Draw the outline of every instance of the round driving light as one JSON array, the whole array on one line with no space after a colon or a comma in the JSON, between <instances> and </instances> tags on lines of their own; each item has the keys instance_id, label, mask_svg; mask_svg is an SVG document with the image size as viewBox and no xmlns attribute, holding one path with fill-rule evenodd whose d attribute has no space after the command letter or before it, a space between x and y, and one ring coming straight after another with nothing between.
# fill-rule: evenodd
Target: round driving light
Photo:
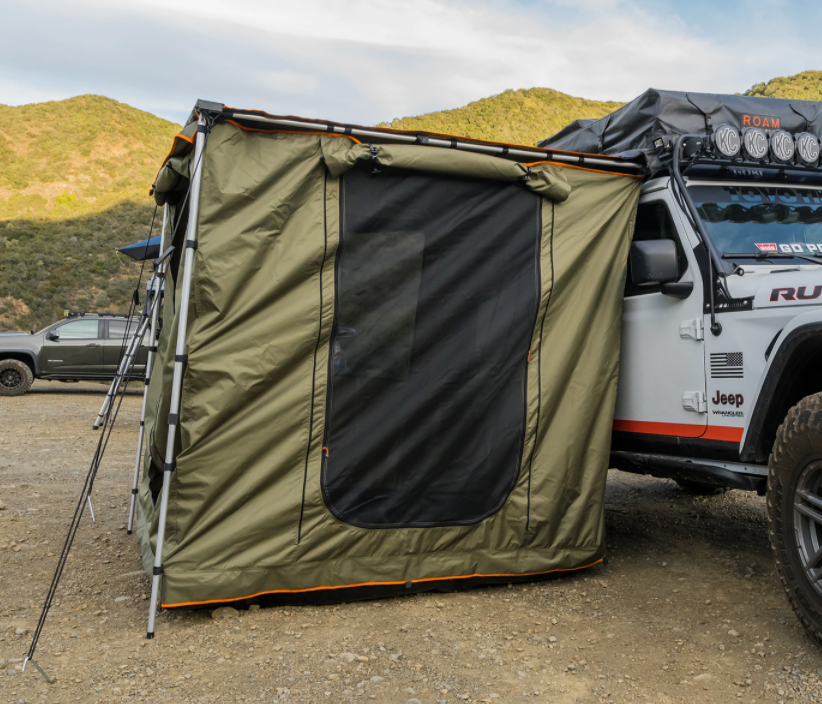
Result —
<instances>
[{"instance_id":1,"label":"round driving light","mask_svg":"<svg viewBox=\"0 0 822 704\"><path fill-rule=\"evenodd\" d=\"M739 154L741 147L741 140L739 132L736 127L728 124L721 124L715 131L712 136L714 148L723 156L727 158L733 158Z\"/></svg>"},{"instance_id":2,"label":"round driving light","mask_svg":"<svg viewBox=\"0 0 822 704\"><path fill-rule=\"evenodd\" d=\"M800 161L805 164L809 165L817 163L820 153L820 149L819 142L815 136L807 132L803 132L795 136L796 147L796 151Z\"/></svg>"},{"instance_id":3,"label":"round driving light","mask_svg":"<svg viewBox=\"0 0 822 704\"><path fill-rule=\"evenodd\" d=\"M749 127L742 133L742 144L746 156L750 159L758 161L762 160L766 157L768 150L768 141L766 133L761 128Z\"/></svg>"},{"instance_id":4,"label":"round driving light","mask_svg":"<svg viewBox=\"0 0 822 704\"><path fill-rule=\"evenodd\" d=\"M789 161L793 158L795 151L794 141L792 135L783 130L775 130L770 133L769 138L770 153L772 160L784 163Z\"/></svg>"}]
</instances>

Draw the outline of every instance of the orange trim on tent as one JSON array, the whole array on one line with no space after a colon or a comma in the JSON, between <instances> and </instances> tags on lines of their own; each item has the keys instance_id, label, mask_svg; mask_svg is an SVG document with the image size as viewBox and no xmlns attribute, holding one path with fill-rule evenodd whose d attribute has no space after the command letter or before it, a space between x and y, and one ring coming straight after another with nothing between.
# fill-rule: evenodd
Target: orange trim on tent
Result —
<instances>
[{"instance_id":1,"label":"orange trim on tent","mask_svg":"<svg viewBox=\"0 0 822 704\"><path fill-rule=\"evenodd\" d=\"M173 137L172 147L169 152L163 160L154 179L155 185L160 172L174 153L176 148L178 139L185 141L194 146L196 133L191 137L187 137L181 133L179 133ZM151 193L153 194L154 186L152 185Z\"/></svg>"},{"instance_id":2,"label":"orange trim on tent","mask_svg":"<svg viewBox=\"0 0 822 704\"><path fill-rule=\"evenodd\" d=\"M549 164L557 166L577 169L597 173L620 176L627 176L635 178L645 178L644 174L636 174L620 173L587 167L572 164L568 164L551 161L537 161L539 162L526 163L522 163L523 166L527 166L529 167L544 164ZM620 165L616 164L614 165L618 167Z\"/></svg>"},{"instance_id":3,"label":"orange trim on tent","mask_svg":"<svg viewBox=\"0 0 822 704\"><path fill-rule=\"evenodd\" d=\"M292 593L300 593L372 586L394 586L407 584L409 581L413 584L460 579L483 578L526 577L544 575L557 572L566 572L586 569L602 562L603 558L586 565L575 568L566 568L537 572L517 574L474 574L445 577L424 578L413 580L378 582L367 582L355 584L324 586L291 590L285 589L265 591L245 596L222 599L218 599L195 602L184 602L172 604L160 604L164 608L169 608L239 601L269 594Z\"/></svg>"}]
</instances>

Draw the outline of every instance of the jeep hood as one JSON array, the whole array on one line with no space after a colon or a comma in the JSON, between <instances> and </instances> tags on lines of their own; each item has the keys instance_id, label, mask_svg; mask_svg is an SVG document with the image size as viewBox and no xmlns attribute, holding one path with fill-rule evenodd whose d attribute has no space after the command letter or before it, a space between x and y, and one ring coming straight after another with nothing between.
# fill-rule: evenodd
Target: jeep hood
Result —
<instances>
[{"instance_id":1,"label":"jeep hood","mask_svg":"<svg viewBox=\"0 0 822 704\"><path fill-rule=\"evenodd\" d=\"M754 298L753 309L795 306L822 306L822 266L815 269L809 269L775 272L762 276L732 277L738 281L727 282L734 297L747 297L753 294ZM743 281L749 277L749 282Z\"/></svg>"}]
</instances>

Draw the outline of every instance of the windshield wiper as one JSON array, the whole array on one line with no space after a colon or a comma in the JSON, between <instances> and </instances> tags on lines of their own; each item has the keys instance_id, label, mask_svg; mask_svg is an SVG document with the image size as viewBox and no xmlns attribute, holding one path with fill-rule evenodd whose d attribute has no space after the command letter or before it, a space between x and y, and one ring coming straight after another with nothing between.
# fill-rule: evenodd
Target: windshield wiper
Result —
<instances>
[{"instance_id":1,"label":"windshield wiper","mask_svg":"<svg viewBox=\"0 0 822 704\"><path fill-rule=\"evenodd\" d=\"M813 256L796 253L784 253L762 252L755 253L746 252L741 253L722 253L722 259L753 259L758 260L775 259L789 259L793 258L800 259L811 262L815 264L822 265L822 259L816 258L820 255Z\"/></svg>"}]
</instances>

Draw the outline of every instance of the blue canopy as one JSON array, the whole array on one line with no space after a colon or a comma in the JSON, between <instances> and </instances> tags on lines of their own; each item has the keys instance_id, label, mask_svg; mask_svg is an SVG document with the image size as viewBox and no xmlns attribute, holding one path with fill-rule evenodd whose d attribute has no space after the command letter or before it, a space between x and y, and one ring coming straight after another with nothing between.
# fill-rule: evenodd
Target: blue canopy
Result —
<instances>
[{"instance_id":1,"label":"blue canopy","mask_svg":"<svg viewBox=\"0 0 822 704\"><path fill-rule=\"evenodd\" d=\"M158 259L160 252L160 235L147 240L145 240L128 245L118 249L118 251L138 261L150 259Z\"/></svg>"}]
</instances>

